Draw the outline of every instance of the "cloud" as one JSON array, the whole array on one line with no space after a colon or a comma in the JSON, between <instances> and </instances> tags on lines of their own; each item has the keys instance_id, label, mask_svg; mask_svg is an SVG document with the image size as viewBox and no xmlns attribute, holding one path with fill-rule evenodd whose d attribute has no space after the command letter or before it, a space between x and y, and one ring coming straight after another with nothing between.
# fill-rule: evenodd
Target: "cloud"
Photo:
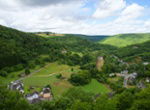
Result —
<instances>
[{"instance_id":1,"label":"cloud","mask_svg":"<svg viewBox=\"0 0 150 110\"><path fill-rule=\"evenodd\" d=\"M96 5L96 0L48 0L47 5L45 4L40 4L40 2L44 0L38 0L35 2L36 0L32 0L28 1L24 0L19 0L23 2L20 2L17 0L0 0L0 24L18 29L20 30L29 32L30 31L34 32L35 31L48 31L60 33L65 33L86 34L90 34L99 35L97 34L105 35L109 35L121 33L140 32L148 32L150 29L150 19L143 19L144 15L143 14L148 9L143 6L136 4L138 3L128 4L124 1L126 0L101 0L97 6L96 10L96 11L92 8ZM28 3L24 3L25 1L28 2L33 2L36 4ZM93 5L95 3L91 8L90 4L92 1ZM87 5L86 3L89 1L91 2ZM102 19L100 18L104 18L104 17L109 20ZM112 16L115 16L115 18L111 19ZM150 13L145 13L150 16ZM97 11L100 11L100 13L96 12ZM69 2L66 1L71 1ZM99 18L97 19L94 18Z\"/></svg>"},{"instance_id":2,"label":"cloud","mask_svg":"<svg viewBox=\"0 0 150 110\"><path fill-rule=\"evenodd\" d=\"M100 1L99 5L98 5L96 10L93 15L94 18L104 18L115 15L117 11L119 11L125 7L126 5L126 4L125 0L103 0L101 1Z\"/></svg>"},{"instance_id":3,"label":"cloud","mask_svg":"<svg viewBox=\"0 0 150 110\"><path fill-rule=\"evenodd\" d=\"M133 20L143 15L144 9L144 7L134 3L135 4L132 4L126 7L121 13L119 17L116 21L118 22L122 21L126 21Z\"/></svg>"},{"instance_id":4,"label":"cloud","mask_svg":"<svg viewBox=\"0 0 150 110\"><path fill-rule=\"evenodd\" d=\"M44 6L51 5L62 4L66 4L67 2L67 4L71 2L78 2L81 0L18 0L19 2L25 5L32 6Z\"/></svg>"}]
</instances>

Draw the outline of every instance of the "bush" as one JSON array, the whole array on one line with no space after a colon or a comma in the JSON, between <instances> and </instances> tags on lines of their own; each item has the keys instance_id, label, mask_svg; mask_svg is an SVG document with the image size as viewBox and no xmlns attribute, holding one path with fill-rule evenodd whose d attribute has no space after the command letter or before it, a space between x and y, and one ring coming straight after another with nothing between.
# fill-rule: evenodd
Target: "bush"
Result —
<instances>
[{"instance_id":1,"label":"bush","mask_svg":"<svg viewBox=\"0 0 150 110\"><path fill-rule=\"evenodd\" d=\"M9 74L5 71L0 71L0 76L5 77Z\"/></svg>"},{"instance_id":2,"label":"bush","mask_svg":"<svg viewBox=\"0 0 150 110\"><path fill-rule=\"evenodd\" d=\"M25 74L28 75L30 74L30 72L29 68L26 68L25 70Z\"/></svg>"},{"instance_id":3,"label":"bush","mask_svg":"<svg viewBox=\"0 0 150 110\"><path fill-rule=\"evenodd\" d=\"M23 65L21 64L16 65L14 67L14 71L18 71L23 69Z\"/></svg>"},{"instance_id":4,"label":"bush","mask_svg":"<svg viewBox=\"0 0 150 110\"><path fill-rule=\"evenodd\" d=\"M61 79L62 78L62 74L58 74L57 76L56 74L56 78Z\"/></svg>"}]
</instances>

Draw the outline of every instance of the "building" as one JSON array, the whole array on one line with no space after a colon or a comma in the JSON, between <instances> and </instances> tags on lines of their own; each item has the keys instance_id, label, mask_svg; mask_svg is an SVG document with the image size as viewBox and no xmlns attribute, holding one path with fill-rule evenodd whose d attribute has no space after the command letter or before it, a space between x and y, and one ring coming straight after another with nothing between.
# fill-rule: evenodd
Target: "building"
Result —
<instances>
[{"instance_id":1,"label":"building","mask_svg":"<svg viewBox=\"0 0 150 110\"><path fill-rule=\"evenodd\" d=\"M130 74L125 74L124 77L124 87L127 87L128 83L132 84L136 78L138 74L137 73L134 73Z\"/></svg>"},{"instance_id":2,"label":"building","mask_svg":"<svg viewBox=\"0 0 150 110\"><path fill-rule=\"evenodd\" d=\"M139 83L137 83L137 87L141 89L147 88L145 87L147 86L143 83L145 82L139 81Z\"/></svg>"},{"instance_id":3,"label":"building","mask_svg":"<svg viewBox=\"0 0 150 110\"><path fill-rule=\"evenodd\" d=\"M22 82L19 80L15 81L14 82L12 81L8 86L9 89L12 90L16 90L20 92L20 93L24 93L24 89L23 86L24 86Z\"/></svg>"},{"instance_id":4,"label":"building","mask_svg":"<svg viewBox=\"0 0 150 110\"><path fill-rule=\"evenodd\" d=\"M29 103L34 104L32 103L37 103L44 100L51 100L52 99L52 95L50 89L51 88L46 87L45 89L44 87L41 93L36 92L29 94L28 93L25 97L28 101Z\"/></svg>"},{"instance_id":5,"label":"building","mask_svg":"<svg viewBox=\"0 0 150 110\"><path fill-rule=\"evenodd\" d=\"M46 87L45 89L44 87L40 95L41 96L41 100L51 100L52 98L52 96L51 91L49 87Z\"/></svg>"},{"instance_id":6,"label":"building","mask_svg":"<svg viewBox=\"0 0 150 110\"><path fill-rule=\"evenodd\" d=\"M40 100L39 93L37 92L35 92L31 94L27 94L25 97L29 102L30 103L35 103L40 102Z\"/></svg>"}]
</instances>

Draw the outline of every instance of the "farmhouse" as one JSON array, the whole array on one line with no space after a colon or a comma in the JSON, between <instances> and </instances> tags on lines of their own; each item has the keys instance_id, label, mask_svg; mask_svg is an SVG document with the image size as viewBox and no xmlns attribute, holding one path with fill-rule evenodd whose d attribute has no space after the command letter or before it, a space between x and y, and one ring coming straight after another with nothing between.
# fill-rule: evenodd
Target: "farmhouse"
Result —
<instances>
[{"instance_id":1,"label":"farmhouse","mask_svg":"<svg viewBox=\"0 0 150 110\"><path fill-rule=\"evenodd\" d=\"M39 93L37 92L35 92L31 94L27 94L25 97L29 102L30 103L36 103L40 101Z\"/></svg>"},{"instance_id":2,"label":"farmhouse","mask_svg":"<svg viewBox=\"0 0 150 110\"><path fill-rule=\"evenodd\" d=\"M24 86L22 82L20 80L16 80L18 81L11 82L8 86L9 89L13 90L17 90L21 93L24 93L24 90L23 86Z\"/></svg>"},{"instance_id":3,"label":"farmhouse","mask_svg":"<svg viewBox=\"0 0 150 110\"><path fill-rule=\"evenodd\" d=\"M146 87L144 83L145 82L140 81L137 85L138 88L142 89L146 88Z\"/></svg>"},{"instance_id":4,"label":"farmhouse","mask_svg":"<svg viewBox=\"0 0 150 110\"><path fill-rule=\"evenodd\" d=\"M126 74L124 77L124 87L127 87L128 83L131 83L129 84L133 83L133 82L136 78L137 77L137 73L133 73L131 74Z\"/></svg>"},{"instance_id":5,"label":"farmhouse","mask_svg":"<svg viewBox=\"0 0 150 110\"><path fill-rule=\"evenodd\" d=\"M40 96L41 100L51 100L52 99L52 95L50 89L51 88L46 87L48 88L43 88L43 91L40 93L41 97Z\"/></svg>"},{"instance_id":6,"label":"farmhouse","mask_svg":"<svg viewBox=\"0 0 150 110\"><path fill-rule=\"evenodd\" d=\"M25 97L29 102L30 103L34 104L32 103L37 103L43 100L51 100L52 99L52 95L50 89L51 88L46 87L48 88L43 88L42 92L41 93L35 92L31 94L27 94Z\"/></svg>"}]
</instances>

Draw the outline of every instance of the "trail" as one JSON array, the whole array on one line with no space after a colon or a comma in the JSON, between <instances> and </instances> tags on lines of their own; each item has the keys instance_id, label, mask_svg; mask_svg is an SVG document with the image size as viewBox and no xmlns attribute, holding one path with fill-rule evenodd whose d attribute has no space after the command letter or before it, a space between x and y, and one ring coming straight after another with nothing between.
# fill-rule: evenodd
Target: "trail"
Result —
<instances>
[{"instance_id":1,"label":"trail","mask_svg":"<svg viewBox=\"0 0 150 110\"><path fill-rule=\"evenodd\" d=\"M20 81L31 76L32 75L39 72L46 67L50 65L51 64L47 64L47 65L39 69L32 72L27 76L23 77L17 80L21 80Z\"/></svg>"}]
</instances>

